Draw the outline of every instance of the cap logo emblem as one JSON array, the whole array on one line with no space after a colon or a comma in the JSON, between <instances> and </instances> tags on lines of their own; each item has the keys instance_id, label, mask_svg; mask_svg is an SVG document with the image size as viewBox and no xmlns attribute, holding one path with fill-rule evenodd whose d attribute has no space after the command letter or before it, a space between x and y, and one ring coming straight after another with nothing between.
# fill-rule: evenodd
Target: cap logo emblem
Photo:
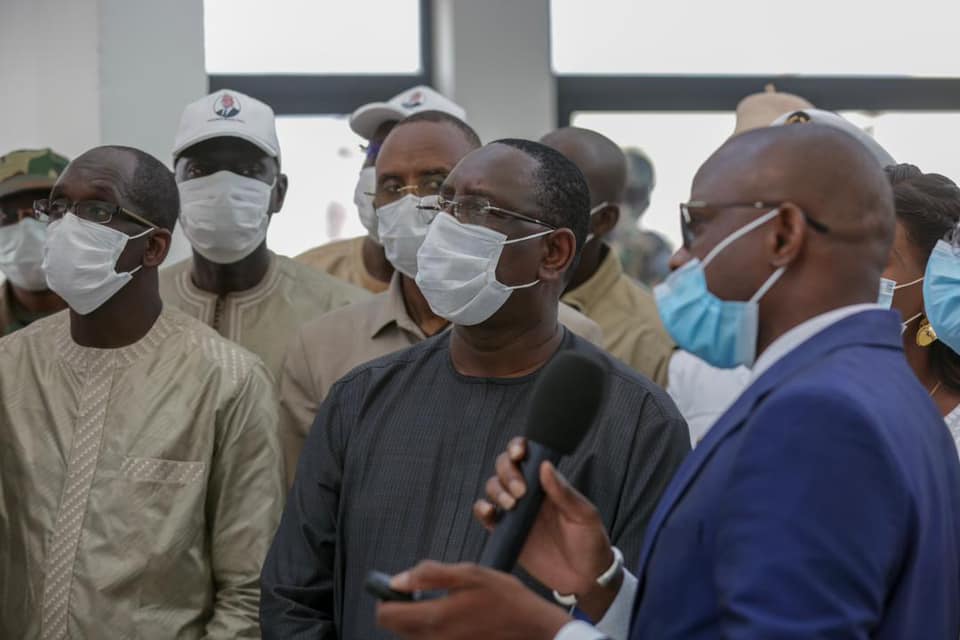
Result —
<instances>
[{"instance_id":1,"label":"cap logo emblem","mask_svg":"<svg viewBox=\"0 0 960 640\"><path fill-rule=\"evenodd\" d=\"M423 104L424 100L422 92L418 90L410 94L405 100L402 104L403 107L409 109L415 108L420 106Z\"/></svg>"},{"instance_id":2,"label":"cap logo emblem","mask_svg":"<svg viewBox=\"0 0 960 640\"><path fill-rule=\"evenodd\" d=\"M214 113L223 118L231 118L239 114L241 110L239 101L232 95L228 93L224 93L214 102Z\"/></svg>"}]
</instances>

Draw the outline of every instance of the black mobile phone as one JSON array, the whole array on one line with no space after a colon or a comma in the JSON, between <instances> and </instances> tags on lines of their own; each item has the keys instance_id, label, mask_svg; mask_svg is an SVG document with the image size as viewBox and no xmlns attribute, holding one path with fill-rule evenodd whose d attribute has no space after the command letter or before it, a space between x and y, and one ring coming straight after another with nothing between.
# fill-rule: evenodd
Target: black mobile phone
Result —
<instances>
[{"instance_id":1,"label":"black mobile phone","mask_svg":"<svg viewBox=\"0 0 960 640\"><path fill-rule=\"evenodd\" d=\"M370 571L367 576L365 583L365 587L367 591L377 598L383 601L417 602L444 597L448 594L446 590L403 592L395 590L390 587L391 576L381 572L375 571Z\"/></svg>"},{"instance_id":2,"label":"black mobile phone","mask_svg":"<svg viewBox=\"0 0 960 640\"><path fill-rule=\"evenodd\" d=\"M395 590L390 587L391 576L381 572L375 571L370 571L367 576L365 583L365 589L375 597L383 601L402 601L411 602L415 600L415 593L409 592L403 592Z\"/></svg>"}]
</instances>

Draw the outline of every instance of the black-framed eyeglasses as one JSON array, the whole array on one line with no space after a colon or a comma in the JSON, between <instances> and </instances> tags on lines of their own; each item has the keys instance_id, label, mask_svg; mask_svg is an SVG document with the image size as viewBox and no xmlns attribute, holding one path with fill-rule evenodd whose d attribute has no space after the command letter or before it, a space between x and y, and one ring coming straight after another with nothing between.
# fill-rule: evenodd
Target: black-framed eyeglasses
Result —
<instances>
[{"instance_id":1,"label":"black-framed eyeglasses","mask_svg":"<svg viewBox=\"0 0 960 640\"><path fill-rule=\"evenodd\" d=\"M783 206L784 202L755 201L751 202L711 203L703 201L692 201L679 204L681 216L681 232L684 245L689 247L694 239L694 235L690 228L691 224L695 222L694 218L691 214L690 210L707 209L715 211L736 208L751 208L766 211L777 209ZM816 231L822 233L830 233L829 227L800 210L808 225Z\"/></svg>"},{"instance_id":2,"label":"black-framed eyeglasses","mask_svg":"<svg viewBox=\"0 0 960 640\"><path fill-rule=\"evenodd\" d=\"M433 201L421 201L419 208L426 210L441 211L451 214L459 221L465 224L472 224L486 227L490 222L498 220L502 222L508 219L515 219L557 230L557 226L539 219L493 205L486 198L466 196L458 200L449 200L440 195Z\"/></svg>"},{"instance_id":3,"label":"black-framed eyeglasses","mask_svg":"<svg viewBox=\"0 0 960 640\"><path fill-rule=\"evenodd\" d=\"M124 215L136 222L150 228L159 229L157 225L147 220L143 217L117 204L94 200L88 200L71 203L65 198L59 198L54 200L42 199L34 201L34 212L38 220L49 223L60 219L69 212L84 220L100 224L109 224L115 215Z\"/></svg>"}]
</instances>

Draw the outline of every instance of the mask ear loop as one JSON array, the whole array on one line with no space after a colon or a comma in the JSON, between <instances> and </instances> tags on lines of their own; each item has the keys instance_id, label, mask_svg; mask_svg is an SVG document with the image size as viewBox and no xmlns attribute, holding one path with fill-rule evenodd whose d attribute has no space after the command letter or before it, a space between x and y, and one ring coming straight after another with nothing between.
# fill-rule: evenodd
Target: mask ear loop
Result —
<instances>
[{"instance_id":1,"label":"mask ear loop","mask_svg":"<svg viewBox=\"0 0 960 640\"><path fill-rule=\"evenodd\" d=\"M919 318L924 315L923 312L919 312L916 314L902 323L904 327L905 328L915 320Z\"/></svg>"},{"instance_id":2,"label":"mask ear loop","mask_svg":"<svg viewBox=\"0 0 960 640\"><path fill-rule=\"evenodd\" d=\"M550 229L543 232L511 240L507 240L502 243L503 245L507 245L516 243L545 236L555 231L554 229Z\"/></svg>"},{"instance_id":3,"label":"mask ear loop","mask_svg":"<svg viewBox=\"0 0 960 640\"><path fill-rule=\"evenodd\" d=\"M550 229L543 232L512 240L504 241L503 245L511 244L520 242L545 236L554 232L556 230ZM538 285L541 281L538 279L526 284L505 287L510 290L516 290L528 288Z\"/></svg>"},{"instance_id":4,"label":"mask ear loop","mask_svg":"<svg viewBox=\"0 0 960 640\"><path fill-rule=\"evenodd\" d=\"M783 266L773 273L751 298L749 303L755 303L761 299L776 283L785 272L787 266Z\"/></svg>"},{"instance_id":5,"label":"mask ear loop","mask_svg":"<svg viewBox=\"0 0 960 640\"><path fill-rule=\"evenodd\" d=\"M779 213L780 209L776 208L745 225L729 235L712 249L703 260L702 264L704 268L725 248L748 233L772 219Z\"/></svg>"},{"instance_id":6,"label":"mask ear loop","mask_svg":"<svg viewBox=\"0 0 960 640\"><path fill-rule=\"evenodd\" d=\"M154 232L156 230L153 228L149 228L141 233L134 236L128 236L127 244L131 240L138 239ZM125 273L131 274L131 276L139 271L144 267L142 263L135 268ZM114 272L116 269L114 266Z\"/></svg>"},{"instance_id":7,"label":"mask ear loop","mask_svg":"<svg viewBox=\"0 0 960 640\"><path fill-rule=\"evenodd\" d=\"M901 284L897 284L893 289L896 290L917 284L921 282L925 279L925 275L912 281L907 283Z\"/></svg>"}]
</instances>

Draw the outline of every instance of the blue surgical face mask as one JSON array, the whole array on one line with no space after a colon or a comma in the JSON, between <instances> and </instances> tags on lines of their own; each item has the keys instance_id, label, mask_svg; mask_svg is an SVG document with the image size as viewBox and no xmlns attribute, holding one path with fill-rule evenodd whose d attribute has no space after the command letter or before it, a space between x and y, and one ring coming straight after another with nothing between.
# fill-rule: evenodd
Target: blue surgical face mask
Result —
<instances>
[{"instance_id":1,"label":"blue surgical face mask","mask_svg":"<svg viewBox=\"0 0 960 640\"><path fill-rule=\"evenodd\" d=\"M695 258L673 273L653 290L660 315L668 332L679 347L696 355L712 365L721 368L734 368L740 365L752 366L755 360L758 325L758 302L784 273L786 266L776 270L748 301L729 301L720 299L708 290L704 269L721 251L746 234L773 219L780 210L774 209L736 231L722 241L701 261Z\"/></svg>"},{"instance_id":2,"label":"blue surgical face mask","mask_svg":"<svg viewBox=\"0 0 960 640\"><path fill-rule=\"evenodd\" d=\"M884 278L880 278L880 287L877 304L887 309L891 309L894 296L894 292L899 289L915 285L923 281L924 276L908 283L898 284L895 280Z\"/></svg>"},{"instance_id":3,"label":"blue surgical face mask","mask_svg":"<svg viewBox=\"0 0 960 640\"><path fill-rule=\"evenodd\" d=\"M938 339L955 352L960 354L960 248L954 247L946 241L941 240L935 246L927 263L923 288L924 307L927 319L936 333Z\"/></svg>"}]
</instances>

